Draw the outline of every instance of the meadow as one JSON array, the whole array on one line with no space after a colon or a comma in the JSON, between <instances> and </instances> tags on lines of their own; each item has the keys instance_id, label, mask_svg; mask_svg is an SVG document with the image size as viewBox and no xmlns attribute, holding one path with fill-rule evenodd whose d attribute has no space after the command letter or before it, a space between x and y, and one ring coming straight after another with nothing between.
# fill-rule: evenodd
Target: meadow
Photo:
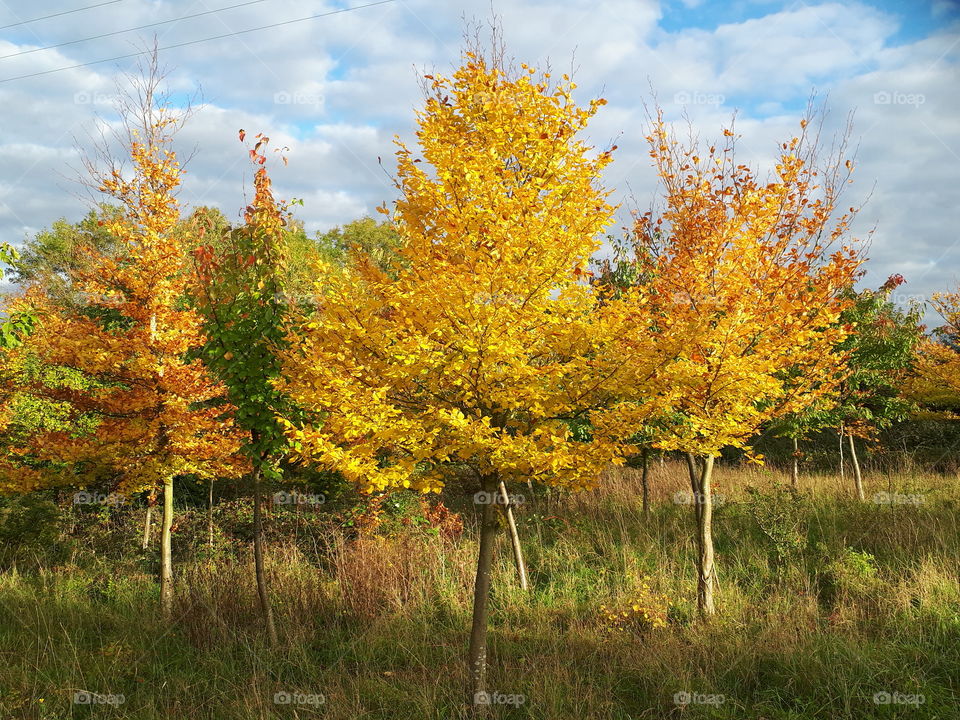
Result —
<instances>
[{"instance_id":1,"label":"meadow","mask_svg":"<svg viewBox=\"0 0 960 720\"><path fill-rule=\"evenodd\" d=\"M904 718L943 720L960 717L960 480L952 475L866 473L868 502L859 502L834 475L801 475L796 493L778 470L720 464L716 471L714 534L719 581L718 614L704 622L696 619L694 521L685 466L652 464L650 516L642 514L639 470L611 468L595 492L570 493L520 486L517 520L530 572L530 591L520 590L505 533L499 538L493 579L488 683L493 718L636 720L642 718L765 720ZM251 506L247 499L225 499L214 506L215 536L210 546L203 506L179 506L173 535L177 593L172 623L158 613L158 542L141 551L144 509L133 505L88 509L41 500L6 500L1 511L4 573L0 574L0 717L21 719L100 718L158 719L347 718L438 720L469 717L463 700L465 643L476 562L477 512L466 489L451 481L440 496L448 512L408 491L394 491L373 502L340 495L321 505L275 506L266 512L267 569L281 642L273 648L263 638L250 552Z\"/></svg>"}]
</instances>

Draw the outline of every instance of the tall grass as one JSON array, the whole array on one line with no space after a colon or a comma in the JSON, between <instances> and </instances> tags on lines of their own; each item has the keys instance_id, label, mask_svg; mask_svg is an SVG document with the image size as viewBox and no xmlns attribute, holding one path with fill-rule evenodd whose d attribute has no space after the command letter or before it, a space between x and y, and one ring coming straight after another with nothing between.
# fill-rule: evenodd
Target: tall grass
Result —
<instances>
[{"instance_id":1,"label":"tall grass","mask_svg":"<svg viewBox=\"0 0 960 720\"><path fill-rule=\"evenodd\" d=\"M782 488L788 478L762 468L718 468L716 535L720 614L708 624L695 620L692 509L677 502L688 488L684 466L653 464L653 514L645 523L641 509L638 471L611 469L596 492L573 495L537 490L517 512L533 588L520 591L505 537L501 537L494 577L489 687L511 703L493 706L493 717L559 719L708 718L774 720L809 718L960 718L960 537L957 478L908 474L867 477L868 498L879 492L900 493L900 504L859 503L830 475L803 476L797 497ZM394 522L359 537L332 515L297 517L295 540L287 516L273 512L268 567L282 643L268 649L259 621L248 543L231 526L239 505L220 508L217 544L207 549L201 514L182 513L178 532L177 605L172 624L159 616L154 551L139 551L139 512L130 512L108 526L82 526L70 549L12 564L0 575L0 718L252 719L313 717L415 720L466 718L464 661L476 549L476 520L470 498L451 490L444 501L464 516L463 536L435 533L422 524ZM756 511L761 506L782 508L798 531L776 543L765 533ZM76 692L124 698L120 704L75 703ZM603 604L638 621L614 627L599 609ZM665 627L651 627L632 609L635 604L666 619Z\"/></svg>"}]
</instances>

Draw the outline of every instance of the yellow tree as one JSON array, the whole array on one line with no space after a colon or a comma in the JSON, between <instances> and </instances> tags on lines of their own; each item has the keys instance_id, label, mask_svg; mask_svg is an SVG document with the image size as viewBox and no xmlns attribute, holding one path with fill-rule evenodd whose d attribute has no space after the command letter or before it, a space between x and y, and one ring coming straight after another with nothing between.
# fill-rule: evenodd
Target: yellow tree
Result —
<instances>
[{"instance_id":1,"label":"yellow tree","mask_svg":"<svg viewBox=\"0 0 960 720\"><path fill-rule=\"evenodd\" d=\"M553 88L549 78L524 65L514 74L470 51L451 78L426 75L426 107L418 114L420 158L398 140L398 188L402 194L392 215L401 241L386 271L364 255L353 253L348 273L319 266L318 308L286 352L283 389L298 405L313 412L313 421L287 427L294 450L340 471L367 492L400 485L427 492L441 488L445 469L456 464L473 474L482 515L469 658L472 696L480 703L485 690L487 602L498 521L494 509L501 483L529 479L573 489L593 486L602 468L619 459L624 424L641 420L649 410L642 402L605 407L614 384L652 386L657 378L655 353L648 343L627 338L627 323L641 324L636 304L611 303L609 313L595 315L596 296L584 279L589 258L599 246L598 235L611 221L612 210L598 184L599 173L612 159L609 151L594 156L576 137L604 100L594 100L583 110L570 97L575 85L566 76ZM587 442L574 441L565 422L575 418L590 419L594 432Z\"/></svg>"},{"instance_id":2,"label":"yellow tree","mask_svg":"<svg viewBox=\"0 0 960 720\"><path fill-rule=\"evenodd\" d=\"M201 317L184 303L190 261L183 242L174 236L180 213L175 193L183 174L170 143L179 118L166 107L153 105L157 76L150 75L137 123L128 126L132 173L125 173L115 165L103 173L91 168L98 189L120 203L123 211L106 222L106 230L125 248L123 253L106 255L87 248L88 257L74 273L71 284L89 300L80 311L65 306L36 286L29 295L39 321L27 344L45 366L71 368L89 382L58 387L36 382L30 392L67 404L75 416L94 417L98 424L93 432L44 431L32 437L23 450L31 459L109 469L118 479L118 491L133 492L162 486L164 503L161 552L161 602L165 612L172 608L173 586L171 547L174 478L179 474L234 475L246 470L238 453L242 438L217 403L226 390L212 379L196 353L203 344Z\"/></svg>"},{"instance_id":3,"label":"yellow tree","mask_svg":"<svg viewBox=\"0 0 960 720\"><path fill-rule=\"evenodd\" d=\"M715 583L711 493L713 462L724 446L744 448L763 423L829 396L844 373L844 355L835 349L851 329L837 322L847 302L839 294L857 278L861 257L855 248L841 244L854 209L834 220L837 203L853 164L837 156L819 164L816 138L808 136L809 116L801 122L802 133L781 145L774 175L763 182L746 165L736 164L734 131L725 129L723 147L699 147L697 141L679 142L658 111L647 141L664 190L664 211L654 222L652 212L639 217L634 234L638 262L648 282L648 307L657 317L658 332L687 339L672 368L679 395L672 404L674 421L657 435L656 447L686 452L697 526L698 609L705 615L713 614Z\"/></svg>"},{"instance_id":4,"label":"yellow tree","mask_svg":"<svg viewBox=\"0 0 960 720\"><path fill-rule=\"evenodd\" d=\"M948 390L953 393L960 393L960 352L957 347L960 340L960 291L955 292L937 293L933 295L931 304L944 320L944 324L935 331L940 341L929 339L920 344L917 355L916 371L920 378L936 387Z\"/></svg>"}]
</instances>

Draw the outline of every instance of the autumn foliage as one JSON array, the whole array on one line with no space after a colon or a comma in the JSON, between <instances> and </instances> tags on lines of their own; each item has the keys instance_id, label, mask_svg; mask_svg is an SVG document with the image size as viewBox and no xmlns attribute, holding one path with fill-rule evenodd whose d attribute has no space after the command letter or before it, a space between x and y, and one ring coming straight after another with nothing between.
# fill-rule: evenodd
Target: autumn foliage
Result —
<instances>
[{"instance_id":1,"label":"autumn foliage","mask_svg":"<svg viewBox=\"0 0 960 720\"><path fill-rule=\"evenodd\" d=\"M120 203L124 211L107 222L106 230L121 241L126 251L123 255L92 255L72 279L74 287L88 299L80 313L47 297L42 287L33 287L28 295L39 319L29 347L45 365L75 369L93 384L93 389L36 385L31 390L38 395L69 404L75 417L94 416L97 430L81 434L60 431L36 434L24 450L32 459L79 465L115 476L118 489L129 492L154 487L172 475L189 473L230 475L237 471L239 439L229 420L219 419L224 411L213 402L224 395L224 388L212 380L201 360L188 354L203 345L200 317L183 303L188 257L172 234L180 216L174 192L181 180L181 169L163 131L168 120L160 119L152 136L136 137L130 148L134 174L128 179L117 169L99 178L100 189Z\"/></svg>"},{"instance_id":2,"label":"autumn foliage","mask_svg":"<svg viewBox=\"0 0 960 720\"><path fill-rule=\"evenodd\" d=\"M656 441L661 448L716 456L723 447L743 447L765 422L802 408L835 391L845 371L846 354L836 349L853 328L837 322L849 301L841 293L856 280L862 258L858 246L843 244L852 213L834 218L845 177L838 177L839 166L823 168L815 164L815 143L804 132L782 144L773 177L765 181L735 159L735 134L725 129L723 145L705 148L677 141L660 114L649 135L650 153L663 184L665 209L655 220L651 211L639 217L635 229L636 258L641 272L648 279L649 305L662 335L683 335L684 347L672 369L682 389L674 406L679 418Z\"/></svg>"},{"instance_id":3,"label":"autumn foliage","mask_svg":"<svg viewBox=\"0 0 960 720\"><path fill-rule=\"evenodd\" d=\"M584 279L589 258L599 247L598 234L610 224L612 211L596 182L600 171L612 160L609 150L592 159L576 136L603 101L578 109L570 94L575 85L566 78L555 89L526 66L515 80L471 54L451 79L431 76L426 108L418 115L421 158L398 141L398 199L393 217L401 242L389 275L364 256L355 256L346 275L319 266L316 292L321 306L287 357L284 388L299 404L316 412L317 420L288 430L300 454L338 470L370 491L398 485L427 491L441 488L444 464L466 464L478 477L496 475L502 479L537 479L569 488L595 484L599 470L618 457L622 427L601 415L612 383L653 376L650 368L636 369L651 357L619 342L628 314L620 307L605 320L593 314L596 298ZM597 428L591 442L574 442L564 420L593 413Z\"/></svg>"}]
</instances>

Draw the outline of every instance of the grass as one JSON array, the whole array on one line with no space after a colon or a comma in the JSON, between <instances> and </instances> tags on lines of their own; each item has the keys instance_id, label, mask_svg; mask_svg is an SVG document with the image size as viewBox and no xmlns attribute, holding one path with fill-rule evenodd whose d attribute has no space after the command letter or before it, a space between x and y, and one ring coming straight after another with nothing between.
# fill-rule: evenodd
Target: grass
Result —
<instances>
[{"instance_id":1,"label":"grass","mask_svg":"<svg viewBox=\"0 0 960 720\"><path fill-rule=\"evenodd\" d=\"M490 715L501 718L629 720L662 718L753 720L908 718L942 720L960 719L960 485L955 477L913 476L867 477L868 497L880 491L917 494L918 504L855 503L830 476L803 476L797 499L774 483L785 478L766 470L718 467L715 531L720 583L718 617L705 623L695 620L691 509L672 501L686 486L681 465L654 466L652 517L643 519L636 471L614 469L597 492L570 496L537 492L517 513L533 588L523 594L516 580L505 535L500 538L492 601L489 686L501 702ZM295 536L285 511L273 511L268 569L282 641L278 648L266 648L259 621L249 548L243 539L244 505L218 508L219 538L212 554L204 547L203 511L185 511L176 534L178 595L175 619L169 624L159 616L155 550L139 551L141 510L130 508L105 522L82 521L63 547L48 546L0 573L0 718L63 718L200 719L309 718L419 720L465 718L465 656L476 548L475 516L468 496L451 489L445 503L463 513L465 532L448 538L412 523L389 521L376 533L355 537L328 513L297 519ZM761 527L771 512L796 531L770 535ZM629 620L614 628L601 616L600 605L628 613ZM86 692L123 703L75 703L75 693ZM641 611L665 618L664 627L652 627Z\"/></svg>"}]
</instances>

